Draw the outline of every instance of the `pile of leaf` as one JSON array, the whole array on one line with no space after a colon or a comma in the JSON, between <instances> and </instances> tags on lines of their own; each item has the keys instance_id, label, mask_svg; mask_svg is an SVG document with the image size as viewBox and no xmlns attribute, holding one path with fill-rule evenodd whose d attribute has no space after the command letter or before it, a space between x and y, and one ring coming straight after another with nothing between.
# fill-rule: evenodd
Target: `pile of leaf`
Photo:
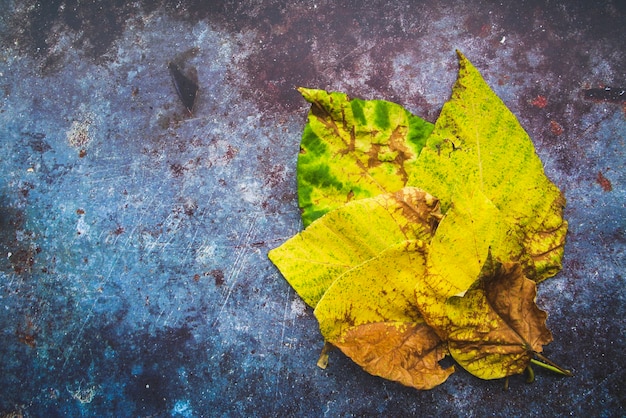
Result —
<instances>
[{"instance_id":1,"label":"pile of leaf","mask_svg":"<svg viewBox=\"0 0 626 418\"><path fill-rule=\"evenodd\" d=\"M305 230L270 252L268 256L306 303L313 308L326 344L318 364L324 368L327 363L327 347L337 347L368 372L418 389L430 389L444 382L454 370L454 366L443 368L438 362L447 355L472 374L483 379L501 378L525 372L532 362L564 374L570 374L541 356L542 347L553 339L545 324L547 314L536 306L536 284L560 271L567 225L561 216L565 201L561 192L544 174L543 167L526 132L469 61L459 52L459 77L434 126L398 105L387 101L350 99L344 94L302 88L298 90L312 104L303 136L297 166L298 195Z\"/></svg>"}]
</instances>

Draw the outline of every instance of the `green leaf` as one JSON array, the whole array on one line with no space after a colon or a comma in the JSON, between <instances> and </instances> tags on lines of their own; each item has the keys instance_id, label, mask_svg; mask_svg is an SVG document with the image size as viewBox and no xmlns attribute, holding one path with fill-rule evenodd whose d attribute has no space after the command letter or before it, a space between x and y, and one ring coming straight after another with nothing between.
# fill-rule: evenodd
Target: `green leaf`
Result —
<instances>
[{"instance_id":1,"label":"green leaf","mask_svg":"<svg viewBox=\"0 0 626 418\"><path fill-rule=\"evenodd\" d=\"M394 192L405 186L409 175L405 168L408 163L416 159L433 127L430 123L412 114L397 104L380 100L367 101L356 99L350 100L344 93L331 93L321 90L299 88L300 93L311 105L307 124L304 129L297 166L298 193L304 227L324 214L343 205L350 200L372 197L382 193Z\"/></svg>"},{"instance_id":2,"label":"green leaf","mask_svg":"<svg viewBox=\"0 0 626 418\"><path fill-rule=\"evenodd\" d=\"M315 221L305 230L269 252L269 257L296 291L309 306L315 307L328 288L337 277L352 268L376 256L388 247L407 240L419 240L429 242L441 216L438 201L427 193L415 188L405 188L397 192L351 202Z\"/></svg>"},{"instance_id":3,"label":"green leaf","mask_svg":"<svg viewBox=\"0 0 626 418\"><path fill-rule=\"evenodd\" d=\"M532 280L540 281L555 274L560 270L567 224L561 217L565 200L560 191L544 174L542 163L536 154L531 140L514 116L490 88L473 65L459 52L459 75L450 100L445 103L434 129L418 159L407 163L405 168L409 174L409 185L422 188L440 199L444 214L450 207L456 198L467 190L476 189L481 191L499 210L504 221L508 226L511 239L523 243L525 251L522 261L525 272Z\"/></svg>"}]
</instances>

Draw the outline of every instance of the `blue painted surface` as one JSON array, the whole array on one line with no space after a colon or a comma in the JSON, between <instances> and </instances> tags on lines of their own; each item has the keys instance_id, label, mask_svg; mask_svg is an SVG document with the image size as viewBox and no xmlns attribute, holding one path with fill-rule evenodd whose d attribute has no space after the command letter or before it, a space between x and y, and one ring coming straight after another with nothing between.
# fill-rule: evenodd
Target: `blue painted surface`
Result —
<instances>
[{"instance_id":1,"label":"blue painted surface","mask_svg":"<svg viewBox=\"0 0 626 418\"><path fill-rule=\"evenodd\" d=\"M26 416L486 416L624 416L624 370L626 206L625 104L587 101L581 96L582 88L626 84L624 8L616 1L589 8L583 2L557 6L537 1L502 7L499 2L468 1L454 4L364 1L347 8L328 2L282 3L262 0L249 7L226 1L207 5L189 0L173 6L151 2L97 4L51 1L40 7L4 0L0 28L0 321L3 336L0 345L0 413L19 410ZM322 345L315 318L267 259L267 253L301 228L295 193L295 162L307 108L293 88L298 85L344 91L355 97L393 100L434 122L456 76L455 47L472 60L532 136L549 176L565 191L570 229L562 273L540 285L538 305L549 312L548 324L556 340L545 348L549 357L575 371L567 380L538 370L536 383L529 385L514 377L507 393L499 381L481 381L461 371L433 391L417 392L366 374L336 351L327 370L314 366ZM200 89L193 118L187 116L171 82L166 63L174 58L197 70ZM546 107L537 106L538 95L547 98Z\"/></svg>"}]
</instances>

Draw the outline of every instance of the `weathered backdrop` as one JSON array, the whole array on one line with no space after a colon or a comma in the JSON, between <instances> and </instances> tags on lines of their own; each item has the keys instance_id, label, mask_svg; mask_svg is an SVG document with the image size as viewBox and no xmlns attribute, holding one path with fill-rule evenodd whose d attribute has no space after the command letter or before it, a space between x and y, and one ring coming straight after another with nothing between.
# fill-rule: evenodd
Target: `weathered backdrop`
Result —
<instances>
[{"instance_id":1,"label":"weathered backdrop","mask_svg":"<svg viewBox=\"0 0 626 418\"><path fill-rule=\"evenodd\" d=\"M298 1L60 1L1 1L0 27L0 325L0 413L19 410L28 416L362 416L367 415L418 416L624 416L626 221L626 122L623 95L607 101L585 99L583 89L626 86L626 10L623 2L465 1ZM534 385L515 377L506 393L500 381L481 381L461 371L433 391L419 392L367 375L338 352L332 353L328 370L314 366L322 344L315 319L266 257L267 251L301 229L295 191L295 162L308 107L295 90L296 85L344 91L354 97L392 99L434 123L456 77L458 48L472 61L529 132L550 178L565 192L570 229L562 273L540 285L538 303L545 310L556 341L545 348L550 357L576 374L570 379L539 371ZM168 62L177 62L186 72L196 71L200 89L193 117L188 116L170 80Z\"/></svg>"}]
</instances>

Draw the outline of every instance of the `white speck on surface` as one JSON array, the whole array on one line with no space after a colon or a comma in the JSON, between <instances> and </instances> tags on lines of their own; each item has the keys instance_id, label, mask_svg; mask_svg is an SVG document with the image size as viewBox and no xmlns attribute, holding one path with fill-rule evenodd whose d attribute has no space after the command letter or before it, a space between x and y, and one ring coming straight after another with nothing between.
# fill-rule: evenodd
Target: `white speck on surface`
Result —
<instances>
[{"instance_id":1,"label":"white speck on surface","mask_svg":"<svg viewBox=\"0 0 626 418\"><path fill-rule=\"evenodd\" d=\"M305 314L306 310L306 306L304 302L299 298L295 298L291 303L291 312L293 317L297 317L302 316Z\"/></svg>"},{"instance_id":2,"label":"white speck on surface","mask_svg":"<svg viewBox=\"0 0 626 418\"><path fill-rule=\"evenodd\" d=\"M86 235L88 234L90 230L90 226L86 223L84 217L81 216L78 220L76 230L77 228L77 232L81 235Z\"/></svg>"}]
</instances>

